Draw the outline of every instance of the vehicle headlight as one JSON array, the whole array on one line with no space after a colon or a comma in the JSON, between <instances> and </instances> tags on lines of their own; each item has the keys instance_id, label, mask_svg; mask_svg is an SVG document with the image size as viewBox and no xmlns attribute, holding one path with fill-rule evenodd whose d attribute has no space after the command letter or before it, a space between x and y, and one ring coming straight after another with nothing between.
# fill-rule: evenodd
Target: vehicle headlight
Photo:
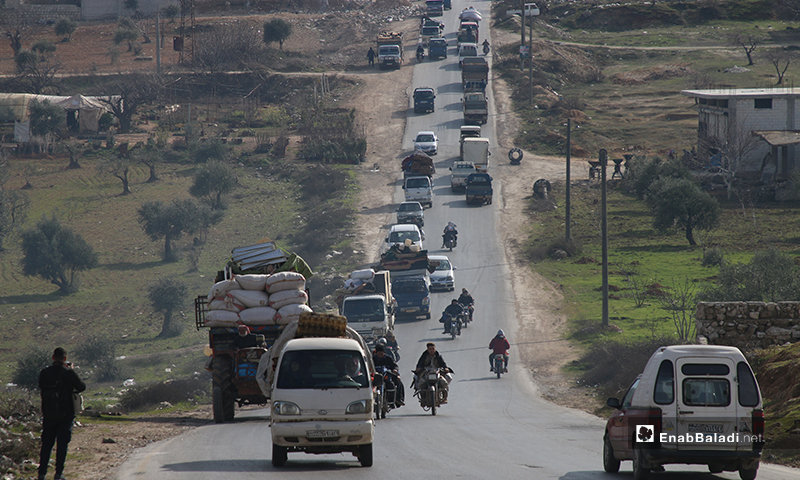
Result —
<instances>
[{"instance_id":1,"label":"vehicle headlight","mask_svg":"<svg viewBox=\"0 0 800 480\"><path fill-rule=\"evenodd\" d=\"M422 301L422 305L429 305L430 301L430 299L429 297L425 297Z\"/></svg>"},{"instance_id":2,"label":"vehicle headlight","mask_svg":"<svg viewBox=\"0 0 800 480\"><path fill-rule=\"evenodd\" d=\"M275 402L273 405L273 410L275 414L280 415L300 415L300 408L296 404L289 402Z\"/></svg>"},{"instance_id":3,"label":"vehicle headlight","mask_svg":"<svg viewBox=\"0 0 800 480\"><path fill-rule=\"evenodd\" d=\"M360 414L367 413L371 407L371 400L361 400L352 403L348 405L345 411L346 414Z\"/></svg>"},{"instance_id":4,"label":"vehicle headlight","mask_svg":"<svg viewBox=\"0 0 800 480\"><path fill-rule=\"evenodd\" d=\"M454 277L450 275L447 276L447 281L453 281L454 279Z\"/></svg>"}]
</instances>

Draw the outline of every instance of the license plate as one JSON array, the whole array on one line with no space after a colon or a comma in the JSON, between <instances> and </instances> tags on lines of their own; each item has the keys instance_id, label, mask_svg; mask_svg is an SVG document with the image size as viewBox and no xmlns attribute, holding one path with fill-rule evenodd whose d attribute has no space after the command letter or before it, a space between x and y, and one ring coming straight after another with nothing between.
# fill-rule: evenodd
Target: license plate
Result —
<instances>
[{"instance_id":1,"label":"license plate","mask_svg":"<svg viewBox=\"0 0 800 480\"><path fill-rule=\"evenodd\" d=\"M401 310L405 313L409 313L417 311L417 308L404 308Z\"/></svg>"},{"instance_id":2,"label":"license plate","mask_svg":"<svg viewBox=\"0 0 800 480\"><path fill-rule=\"evenodd\" d=\"M707 433L724 433L724 428L723 424L702 424L688 423L688 432Z\"/></svg>"},{"instance_id":3,"label":"license plate","mask_svg":"<svg viewBox=\"0 0 800 480\"><path fill-rule=\"evenodd\" d=\"M339 430L314 430L312 431L307 431L307 438L324 438L339 437Z\"/></svg>"}]
</instances>

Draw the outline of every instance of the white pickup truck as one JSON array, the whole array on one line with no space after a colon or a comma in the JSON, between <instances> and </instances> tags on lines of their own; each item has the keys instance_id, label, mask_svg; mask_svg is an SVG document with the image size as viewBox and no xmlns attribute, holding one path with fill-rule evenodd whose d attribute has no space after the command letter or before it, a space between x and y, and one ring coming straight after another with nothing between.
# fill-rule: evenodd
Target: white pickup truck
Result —
<instances>
[{"instance_id":1,"label":"white pickup truck","mask_svg":"<svg viewBox=\"0 0 800 480\"><path fill-rule=\"evenodd\" d=\"M451 190L454 192L465 188L467 177L472 173L476 173L477 171L474 164L468 161L455 161L450 168L451 174Z\"/></svg>"}]
</instances>

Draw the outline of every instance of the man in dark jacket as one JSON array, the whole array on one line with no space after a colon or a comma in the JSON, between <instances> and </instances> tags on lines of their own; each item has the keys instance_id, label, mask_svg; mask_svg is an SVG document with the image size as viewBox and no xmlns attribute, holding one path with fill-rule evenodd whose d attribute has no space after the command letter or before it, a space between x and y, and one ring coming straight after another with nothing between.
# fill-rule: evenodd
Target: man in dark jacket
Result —
<instances>
[{"instance_id":1,"label":"man in dark jacket","mask_svg":"<svg viewBox=\"0 0 800 480\"><path fill-rule=\"evenodd\" d=\"M40 372L39 379L39 386L41 394L43 422L41 438L42 442L38 475L38 480L44 480L47 472L49 460L53 447L57 442L55 472L55 480L64 479L63 472L76 412L73 405L73 392L82 392L86 389L86 385L72 368L71 363L67 362L66 350L58 346L54 351L52 358L53 364Z\"/></svg>"},{"instance_id":2,"label":"man in dark jacket","mask_svg":"<svg viewBox=\"0 0 800 480\"><path fill-rule=\"evenodd\" d=\"M453 370L449 368L433 342L429 342L426 346L426 350L423 352L418 361L414 372L416 376L415 381L415 389L420 390L425 389L427 381L423 375L426 367L440 368L444 370L443 376L440 376L438 388L443 392L443 403L447 403L447 396L449 388L449 384L452 380L453 376Z\"/></svg>"},{"instance_id":3,"label":"man in dark jacket","mask_svg":"<svg viewBox=\"0 0 800 480\"><path fill-rule=\"evenodd\" d=\"M459 304L457 299L453 299L443 312L439 322L444 324L444 329L443 334L450 334L450 324L448 321L448 317L451 316L454 318L463 313L463 307Z\"/></svg>"},{"instance_id":4,"label":"man in dark jacket","mask_svg":"<svg viewBox=\"0 0 800 480\"><path fill-rule=\"evenodd\" d=\"M398 365L390 356L386 354L384 345L378 344L375 348L375 352L373 355L373 362L376 367L385 367L391 371L392 382L396 387L396 395L395 408L398 408L404 404L404 387L398 373Z\"/></svg>"}]
</instances>

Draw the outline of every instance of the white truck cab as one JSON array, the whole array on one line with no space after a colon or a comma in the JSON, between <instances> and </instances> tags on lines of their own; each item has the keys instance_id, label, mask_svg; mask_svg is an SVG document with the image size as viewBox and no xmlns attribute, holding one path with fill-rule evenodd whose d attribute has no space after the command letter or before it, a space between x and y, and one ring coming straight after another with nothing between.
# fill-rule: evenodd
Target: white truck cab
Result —
<instances>
[{"instance_id":1,"label":"white truck cab","mask_svg":"<svg viewBox=\"0 0 800 480\"><path fill-rule=\"evenodd\" d=\"M272 464L277 467L284 466L289 452L301 452L319 454L352 452L364 467L373 466L374 419L371 374L375 372L371 358L358 340L350 338L296 338L288 341L281 351L273 381L270 423L273 448L272 455Z\"/></svg>"},{"instance_id":2,"label":"white truck cab","mask_svg":"<svg viewBox=\"0 0 800 480\"><path fill-rule=\"evenodd\" d=\"M405 201L416 201L423 205L427 205L432 208L433 185L431 178L427 176L412 176L414 177L409 177L404 180L403 188L405 196Z\"/></svg>"}]
</instances>

